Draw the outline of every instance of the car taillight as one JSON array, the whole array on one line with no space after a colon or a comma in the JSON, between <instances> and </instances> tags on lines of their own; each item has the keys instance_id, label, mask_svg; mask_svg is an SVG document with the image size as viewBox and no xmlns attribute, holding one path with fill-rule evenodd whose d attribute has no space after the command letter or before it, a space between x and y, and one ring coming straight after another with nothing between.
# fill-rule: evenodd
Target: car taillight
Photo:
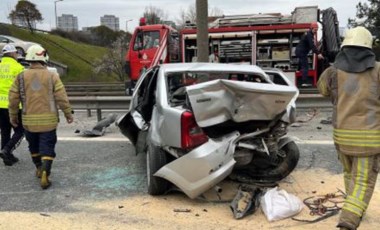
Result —
<instances>
[{"instance_id":1,"label":"car taillight","mask_svg":"<svg viewBox=\"0 0 380 230\"><path fill-rule=\"evenodd\" d=\"M200 127L196 124L195 118L191 112L185 111L187 112L182 113L181 118L181 147L184 149L193 148L198 146L206 142L207 142L208 138L203 132Z\"/></svg>"}]
</instances>

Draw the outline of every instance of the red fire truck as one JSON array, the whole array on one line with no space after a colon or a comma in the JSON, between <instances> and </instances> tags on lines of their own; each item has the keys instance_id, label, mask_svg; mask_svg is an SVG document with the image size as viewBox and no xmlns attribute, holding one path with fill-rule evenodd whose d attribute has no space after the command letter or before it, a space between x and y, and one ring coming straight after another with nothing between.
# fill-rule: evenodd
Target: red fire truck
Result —
<instances>
[{"instance_id":1,"label":"red fire truck","mask_svg":"<svg viewBox=\"0 0 380 230\"><path fill-rule=\"evenodd\" d=\"M322 28L321 39L315 34L315 41L319 40L319 47L325 58L323 62L318 60L313 53L309 53L309 80L315 85L319 75L329 62L333 61L340 46L340 40L338 22L336 12L331 8L321 11L315 6L308 7L298 7L289 15L283 15L278 13L268 14L238 15L221 17L209 24L209 46L210 58L222 63L251 64L266 68L280 68L297 84L301 73L298 69L298 60L295 54L295 48L302 35L309 30L314 22L319 22ZM140 21L140 26L136 28L132 37L126 59L126 69L133 85L143 70L160 63L183 62L195 62L197 57L196 34L196 27L188 26L179 32L167 25L145 25L144 21Z\"/></svg>"}]
</instances>

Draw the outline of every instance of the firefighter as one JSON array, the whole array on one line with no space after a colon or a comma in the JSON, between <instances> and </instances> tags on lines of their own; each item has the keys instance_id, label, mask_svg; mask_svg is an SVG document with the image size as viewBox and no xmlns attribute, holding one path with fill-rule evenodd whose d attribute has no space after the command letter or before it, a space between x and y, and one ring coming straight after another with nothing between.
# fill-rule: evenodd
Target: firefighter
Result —
<instances>
[{"instance_id":1,"label":"firefighter","mask_svg":"<svg viewBox=\"0 0 380 230\"><path fill-rule=\"evenodd\" d=\"M44 190L51 185L49 178L53 161L56 155L55 148L57 141L56 129L59 121L58 110L57 106L62 110L68 123L73 123L72 111L64 86L57 73L51 72L47 69L46 65L48 58L46 50L39 45L33 45L27 51L25 60L30 62L30 68L21 73L14 82L10 90L9 97L9 111L11 124L17 127L20 123L17 115L18 105L21 101L22 107L22 121L25 131L25 135L29 145L29 149L34 163L36 167L36 176L41 178L39 183Z\"/></svg>"},{"instance_id":2,"label":"firefighter","mask_svg":"<svg viewBox=\"0 0 380 230\"><path fill-rule=\"evenodd\" d=\"M8 106L9 102L8 98L9 90L16 76L24 70L23 66L17 62L17 58L18 54L16 49L12 44L8 44L3 47L2 52L3 56L1 60L0 67L0 118L1 140L1 149L0 156L6 166L11 166L20 160L12 154L14 150L22 140L24 135L24 131L22 125L20 125L17 127L13 127L9 121ZM20 118L21 112L18 108L16 115ZM14 130L12 137L11 136L12 129Z\"/></svg>"},{"instance_id":3,"label":"firefighter","mask_svg":"<svg viewBox=\"0 0 380 230\"><path fill-rule=\"evenodd\" d=\"M302 76L301 81L302 82L301 86L304 87L308 87L312 86L312 85L308 83L308 74L309 66L308 55L310 51L318 55L318 59L324 59L323 55L319 52L315 44L316 42L314 41L315 35L317 32L318 25L315 21L313 24L312 22L309 31L304 34L301 38L300 41L296 47L295 53L298 59L299 63L299 68L301 71Z\"/></svg>"},{"instance_id":4,"label":"firefighter","mask_svg":"<svg viewBox=\"0 0 380 230\"><path fill-rule=\"evenodd\" d=\"M347 31L341 47L340 51L336 57L334 64L323 72L318 82L317 87L322 95L330 97L333 104L333 124L334 132L333 136L339 159L343 166L344 183L347 196L344 203L337 227L341 229L357 229L366 210L370 201L375 185L379 169L380 151L380 90L380 62L376 62L375 55L372 50L372 36L370 32L363 27L357 27Z\"/></svg>"}]
</instances>

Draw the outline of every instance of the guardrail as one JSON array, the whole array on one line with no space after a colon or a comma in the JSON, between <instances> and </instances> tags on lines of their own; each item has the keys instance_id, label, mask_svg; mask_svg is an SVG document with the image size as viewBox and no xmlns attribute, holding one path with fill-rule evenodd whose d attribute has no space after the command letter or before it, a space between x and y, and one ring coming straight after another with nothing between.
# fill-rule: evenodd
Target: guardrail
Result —
<instances>
[{"instance_id":1,"label":"guardrail","mask_svg":"<svg viewBox=\"0 0 380 230\"><path fill-rule=\"evenodd\" d=\"M129 96L92 96L76 97L70 96L69 99L72 106L74 110L87 110L88 116L91 116L91 111L94 110L96 111L98 121L102 119L102 110L119 110L127 112L129 108L131 97ZM320 95L313 94L303 95L301 94L298 98L296 102L297 110L304 110L314 108L332 110L332 105L329 98L323 97Z\"/></svg>"},{"instance_id":2,"label":"guardrail","mask_svg":"<svg viewBox=\"0 0 380 230\"><path fill-rule=\"evenodd\" d=\"M130 96L95 96L75 97L71 97L70 95L69 99L70 103L75 111L79 109L83 110L87 110L88 117L89 116L91 116L91 111L94 110L96 111L98 121L102 119L102 110L121 110L128 111L131 98Z\"/></svg>"},{"instance_id":3,"label":"guardrail","mask_svg":"<svg viewBox=\"0 0 380 230\"><path fill-rule=\"evenodd\" d=\"M69 96L125 96L126 94L125 88L126 90L125 84L121 82L115 83L101 83L103 82L95 83L91 83L81 82L75 83L71 82L64 85ZM318 90L315 88L300 88L300 94L318 94Z\"/></svg>"}]
</instances>

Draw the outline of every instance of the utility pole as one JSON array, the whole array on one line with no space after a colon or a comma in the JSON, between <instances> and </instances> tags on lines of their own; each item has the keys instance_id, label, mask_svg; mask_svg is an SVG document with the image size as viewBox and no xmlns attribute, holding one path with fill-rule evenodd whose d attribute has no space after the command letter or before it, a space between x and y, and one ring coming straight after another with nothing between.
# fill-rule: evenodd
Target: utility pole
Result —
<instances>
[{"instance_id":1,"label":"utility pole","mask_svg":"<svg viewBox=\"0 0 380 230\"><path fill-rule=\"evenodd\" d=\"M128 22L133 21L133 19L127 19L126 22L126 31L128 34Z\"/></svg>"},{"instance_id":2,"label":"utility pole","mask_svg":"<svg viewBox=\"0 0 380 230\"><path fill-rule=\"evenodd\" d=\"M64 1L62 0L56 0L55 2L54 0L55 8L55 22L56 26L55 24L56 28L54 29L58 29L58 24L57 20L58 22L57 17L57 2Z\"/></svg>"},{"instance_id":3,"label":"utility pole","mask_svg":"<svg viewBox=\"0 0 380 230\"><path fill-rule=\"evenodd\" d=\"M208 0L196 0L196 13L197 35L197 62L208 62L209 60L209 49L208 28Z\"/></svg>"}]
</instances>

